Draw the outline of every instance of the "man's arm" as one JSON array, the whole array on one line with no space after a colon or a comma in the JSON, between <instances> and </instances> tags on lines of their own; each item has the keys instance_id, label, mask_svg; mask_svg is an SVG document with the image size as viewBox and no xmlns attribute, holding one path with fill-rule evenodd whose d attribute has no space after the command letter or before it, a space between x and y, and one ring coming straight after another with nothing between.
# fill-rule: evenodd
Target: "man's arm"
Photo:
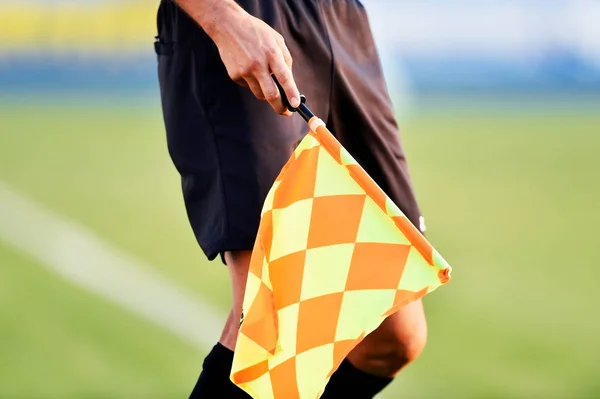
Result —
<instances>
[{"instance_id":1,"label":"man's arm","mask_svg":"<svg viewBox=\"0 0 600 399\"><path fill-rule=\"evenodd\" d=\"M274 75L282 86L290 103L294 107L300 106L299 93L292 75L292 58L282 36L268 25L262 21L250 15L232 0L174 0L182 9L195 20L216 44L223 62L231 78L237 83L250 89L257 98L268 101L275 111L281 114L289 114L282 102L278 89L271 76Z\"/></svg>"}]
</instances>

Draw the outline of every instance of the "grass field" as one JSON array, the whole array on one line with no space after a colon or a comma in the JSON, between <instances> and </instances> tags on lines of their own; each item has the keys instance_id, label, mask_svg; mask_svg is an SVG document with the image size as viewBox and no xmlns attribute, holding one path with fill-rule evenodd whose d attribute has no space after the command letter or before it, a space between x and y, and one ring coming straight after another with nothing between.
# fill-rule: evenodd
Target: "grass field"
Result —
<instances>
[{"instance_id":1,"label":"grass field","mask_svg":"<svg viewBox=\"0 0 600 399\"><path fill-rule=\"evenodd\" d=\"M454 268L453 281L426 298L430 334L427 351L386 390L387 398L600 398L598 371L600 324L596 263L600 257L599 226L600 114L589 111L549 111L539 108L531 112L458 111L452 114L423 113L410 119L401 127L414 181L428 224L428 237ZM196 245L184 213L177 175L168 157L158 105L144 100L143 105L102 103L67 105L54 102L13 105L4 102L0 108L0 180L64 217L79 222L113 244L143 260L171 281L225 312L230 304L227 271L219 263L207 264ZM0 241L0 398L185 398L199 372L204 353L138 316L58 278L33 259Z\"/></svg>"}]
</instances>

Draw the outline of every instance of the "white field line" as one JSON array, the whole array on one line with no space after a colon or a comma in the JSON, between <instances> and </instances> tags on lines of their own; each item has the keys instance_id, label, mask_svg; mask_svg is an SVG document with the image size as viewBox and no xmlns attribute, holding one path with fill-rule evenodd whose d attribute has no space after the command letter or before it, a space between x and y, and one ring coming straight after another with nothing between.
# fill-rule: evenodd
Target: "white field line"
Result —
<instances>
[{"instance_id":1,"label":"white field line","mask_svg":"<svg viewBox=\"0 0 600 399\"><path fill-rule=\"evenodd\" d=\"M203 351L209 350L217 341L224 323L222 314L170 282L139 260L107 243L89 230L57 215L12 189L0 180L0 239L34 258L50 270L68 281L108 299L122 307L143 317ZM17 267L13 265L0 265L0 267Z\"/></svg>"}]
</instances>

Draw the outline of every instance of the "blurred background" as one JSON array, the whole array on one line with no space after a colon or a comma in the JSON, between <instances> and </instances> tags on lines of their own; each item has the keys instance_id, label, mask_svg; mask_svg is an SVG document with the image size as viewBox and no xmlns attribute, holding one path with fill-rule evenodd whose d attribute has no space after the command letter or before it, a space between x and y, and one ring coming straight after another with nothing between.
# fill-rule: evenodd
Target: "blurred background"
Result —
<instances>
[{"instance_id":1,"label":"blurred background","mask_svg":"<svg viewBox=\"0 0 600 399\"><path fill-rule=\"evenodd\" d=\"M454 268L453 281L424 299L429 319L429 342L425 353L384 392L386 398L600 398L600 324L598 278L600 207L600 3L596 1L539 0L517 1L404 1L364 0L380 49L418 197L428 224L428 238ZM186 398L201 368L202 359L217 338L230 302L227 270L219 263L208 264L195 243L184 212L178 176L168 156L158 94L154 42L157 1L0 0L0 269L0 398Z\"/></svg>"}]
</instances>

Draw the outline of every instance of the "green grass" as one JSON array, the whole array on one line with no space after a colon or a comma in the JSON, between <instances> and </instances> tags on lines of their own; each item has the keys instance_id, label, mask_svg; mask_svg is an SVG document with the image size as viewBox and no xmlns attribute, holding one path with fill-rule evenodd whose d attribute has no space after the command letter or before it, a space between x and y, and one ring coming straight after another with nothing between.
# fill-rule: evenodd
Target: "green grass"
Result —
<instances>
[{"instance_id":1,"label":"green grass","mask_svg":"<svg viewBox=\"0 0 600 399\"><path fill-rule=\"evenodd\" d=\"M415 185L430 227L429 238L454 267L454 281L426 299L430 316L430 344L423 358L401 378L396 387L408 386L409 397L432 397L446 392L445 397L598 397L600 386L593 376L600 350L596 342L600 332L600 323L597 308L600 298L594 276L600 249L597 244L597 229L600 224L600 187L597 183L600 118L577 114L540 115L500 117L470 115L419 119L404 126ZM436 378L430 381L433 370Z\"/></svg>"},{"instance_id":2,"label":"green grass","mask_svg":"<svg viewBox=\"0 0 600 399\"><path fill-rule=\"evenodd\" d=\"M0 350L2 354L0 365L0 398L21 398L142 397L151 398L184 397L190 385L194 383L201 360L201 356L166 332L89 293L67 284L33 262L0 243L0 324Z\"/></svg>"},{"instance_id":3,"label":"green grass","mask_svg":"<svg viewBox=\"0 0 600 399\"><path fill-rule=\"evenodd\" d=\"M590 112L547 112L539 111L495 114L480 112L417 115L402 125L403 139L418 196L428 223L428 237L454 268L453 281L426 298L429 326L429 345L421 358L403 372L387 391L386 398L579 398L600 396L597 374L600 293L594 272L600 255L597 230L600 225L598 171L600 167L600 117ZM3 105L0 110L0 178L62 215L77 220L117 246L134 254L183 287L226 311L230 302L227 272L220 263L207 264L195 242L185 216L176 173L168 157L159 107L152 105ZM191 350L175 338L99 298L66 284L11 248L0 245L0 397L143 397L184 397L197 373L203 354Z\"/></svg>"}]
</instances>

